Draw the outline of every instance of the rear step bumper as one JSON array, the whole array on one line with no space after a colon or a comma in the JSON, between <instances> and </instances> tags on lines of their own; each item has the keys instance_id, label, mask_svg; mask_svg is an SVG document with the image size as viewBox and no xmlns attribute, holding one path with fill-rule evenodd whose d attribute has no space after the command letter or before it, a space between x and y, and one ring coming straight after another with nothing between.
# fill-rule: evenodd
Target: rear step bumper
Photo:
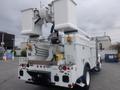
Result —
<instances>
[{"instance_id":1,"label":"rear step bumper","mask_svg":"<svg viewBox=\"0 0 120 90\"><path fill-rule=\"evenodd\" d=\"M36 83L51 83L51 73L50 72L38 71L27 71L28 74L32 77L32 81Z\"/></svg>"}]
</instances>

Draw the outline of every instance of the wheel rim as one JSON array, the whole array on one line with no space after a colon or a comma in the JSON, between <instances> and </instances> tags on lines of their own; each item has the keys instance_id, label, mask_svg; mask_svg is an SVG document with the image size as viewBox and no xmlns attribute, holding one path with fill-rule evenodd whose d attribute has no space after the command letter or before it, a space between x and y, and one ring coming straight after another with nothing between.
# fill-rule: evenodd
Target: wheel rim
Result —
<instances>
[{"instance_id":1,"label":"wheel rim","mask_svg":"<svg viewBox=\"0 0 120 90\"><path fill-rule=\"evenodd\" d=\"M86 83L89 87L90 81L90 74L91 73L87 72L86 77Z\"/></svg>"}]
</instances>

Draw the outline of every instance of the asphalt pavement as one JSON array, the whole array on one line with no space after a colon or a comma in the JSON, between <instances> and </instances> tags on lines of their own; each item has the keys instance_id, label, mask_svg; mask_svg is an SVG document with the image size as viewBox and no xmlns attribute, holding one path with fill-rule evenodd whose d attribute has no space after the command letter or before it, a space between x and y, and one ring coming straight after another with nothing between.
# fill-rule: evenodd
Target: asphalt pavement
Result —
<instances>
[{"instance_id":1,"label":"asphalt pavement","mask_svg":"<svg viewBox=\"0 0 120 90\"><path fill-rule=\"evenodd\" d=\"M6 62L0 61L0 90L57 90L55 89L60 90L66 90L68 89L58 87L54 87L42 86L34 85L26 83L24 82L26 81L22 81L18 79L17 75L18 61L8 61ZM90 90L120 90L120 63L103 63L102 70L102 71L98 73L94 73L93 71L92 76L92 77Z\"/></svg>"}]
</instances>

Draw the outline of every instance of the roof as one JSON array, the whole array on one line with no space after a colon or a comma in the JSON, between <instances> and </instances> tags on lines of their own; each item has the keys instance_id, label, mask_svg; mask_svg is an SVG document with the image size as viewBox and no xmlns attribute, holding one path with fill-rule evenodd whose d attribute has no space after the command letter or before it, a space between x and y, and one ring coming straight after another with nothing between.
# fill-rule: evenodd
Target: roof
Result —
<instances>
[{"instance_id":1,"label":"roof","mask_svg":"<svg viewBox=\"0 0 120 90\"><path fill-rule=\"evenodd\" d=\"M110 36L98 36L97 39L99 41L109 40L111 43L111 39Z\"/></svg>"},{"instance_id":2,"label":"roof","mask_svg":"<svg viewBox=\"0 0 120 90\"><path fill-rule=\"evenodd\" d=\"M13 34L9 33L1 31L0 30L0 35L2 33L12 35L16 36Z\"/></svg>"}]
</instances>

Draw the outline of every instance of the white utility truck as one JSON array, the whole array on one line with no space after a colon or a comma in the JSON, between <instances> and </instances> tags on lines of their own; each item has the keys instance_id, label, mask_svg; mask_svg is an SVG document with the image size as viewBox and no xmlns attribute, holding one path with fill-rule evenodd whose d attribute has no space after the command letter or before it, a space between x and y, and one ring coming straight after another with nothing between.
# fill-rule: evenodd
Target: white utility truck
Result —
<instances>
[{"instance_id":1,"label":"white utility truck","mask_svg":"<svg viewBox=\"0 0 120 90\"><path fill-rule=\"evenodd\" d=\"M46 7L42 7L38 9L36 8L30 8L22 11L22 32L20 32L24 35L26 35L30 38L27 41L26 45L27 53L27 58L20 58L19 62L18 75L19 79L22 80L39 84L42 83L57 86L69 88L79 87L88 90L90 85L90 71L93 70L100 71L101 67L101 64L100 59L97 52L96 45L96 41L88 36L88 35L79 29L77 25L78 25L76 15L76 9L77 3L73 0L54 0ZM47 23L51 23L52 25L50 29L50 34L48 37L44 37L42 31L45 30L41 27L44 25L46 26Z\"/></svg>"}]
</instances>

